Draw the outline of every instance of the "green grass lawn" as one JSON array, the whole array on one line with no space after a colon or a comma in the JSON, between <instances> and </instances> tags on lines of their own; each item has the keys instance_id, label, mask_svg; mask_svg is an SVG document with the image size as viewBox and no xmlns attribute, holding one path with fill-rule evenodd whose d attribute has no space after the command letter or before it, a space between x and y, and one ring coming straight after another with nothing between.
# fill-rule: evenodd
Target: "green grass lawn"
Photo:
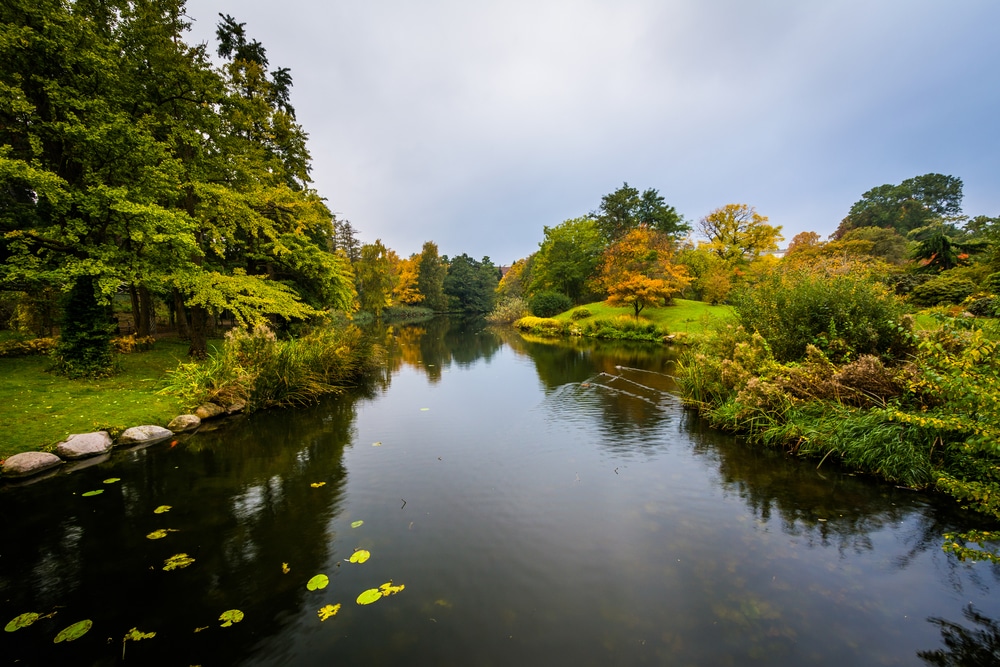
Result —
<instances>
[{"instance_id":1,"label":"green grass lawn","mask_svg":"<svg viewBox=\"0 0 1000 667\"><path fill-rule=\"evenodd\" d=\"M51 362L47 357L39 356L0 359L0 375L4 379L0 386L0 459L25 451L47 450L73 433L83 433L98 430L121 430L128 427L147 424L166 425L174 416L186 412L185 407L177 397L156 394L167 370L175 368L179 362L186 359L187 343L179 340L164 339L157 341L153 350L120 356L123 373L111 378L96 380L71 380L46 371Z\"/></svg>"},{"instance_id":2,"label":"green grass lawn","mask_svg":"<svg viewBox=\"0 0 1000 667\"><path fill-rule=\"evenodd\" d=\"M640 320L652 322L665 328L669 333L682 333L691 334L702 333L713 324L736 319L731 307L723 305L715 306L702 302L679 299L673 299L673 305L659 308L648 307L642 310L639 316ZM573 321L571 317L572 311L582 307L590 311L591 318L576 320L581 322L597 318L612 318L624 315L630 317L634 315L632 307L612 307L603 302L596 302L578 306L553 318L561 321Z\"/></svg>"}]
</instances>

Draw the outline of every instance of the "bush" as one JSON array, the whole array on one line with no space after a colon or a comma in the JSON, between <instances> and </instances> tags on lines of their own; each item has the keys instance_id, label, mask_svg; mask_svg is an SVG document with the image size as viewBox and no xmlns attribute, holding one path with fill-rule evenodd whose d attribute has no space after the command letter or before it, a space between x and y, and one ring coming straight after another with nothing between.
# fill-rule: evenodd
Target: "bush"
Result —
<instances>
[{"instance_id":1,"label":"bush","mask_svg":"<svg viewBox=\"0 0 1000 667\"><path fill-rule=\"evenodd\" d=\"M271 407L307 404L324 395L338 393L381 360L381 350L372 345L357 326L319 328L301 338L281 341L267 327L258 327L251 331L236 329L227 333L223 348L203 362L184 363L169 374L165 391L187 399L192 406L209 401L227 406L239 400L245 401L248 412Z\"/></svg>"},{"instance_id":2,"label":"bush","mask_svg":"<svg viewBox=\"0 0 1000 667\"><path fill-rule=\"evenodd\" d=\"M514 322L513 326L520 331L541 336L561 336L569 334L568 324L551 318L542 318L531 316L526 316Z\"/></svg>"},{"instance_id":3,"label":"bush","mask_svg":"<svg viewBox=\"0 0 1000 667\"><path fill-rule=\"evenodd\" d=\"M611 319L599 319L584 323L580 331L583 336L611 340L626 340L656 342L662 342L666 333L655 324L650 322L638 321L630 316L621 316Z\"/></svg>"},{"instance_id":4,"label":"bush","mask_svg":"<svg viewBox=\"0 0 1000 667\"><path fill-rule=\"evenodd\" d=\"M115 351L120 354L128 354L136 352L146 351L151 350L155 342L154 337L150 336L139 337L135 334L129 334L129 335L113 338L111 342Z\"/></svg>"},{"instance_id":5,"label":"bush","mask_svg":"<svg viewBox=\"0 0 1000 667\"><path fill-rule=\"evenodd\" d=\"M958 304L976 291L976 285L969 279L942 274L914 288L908 297L912 304L924 307L929 307L941 305Z\"/></svg>"},{"instance_id":6,"label":"bush","mask_svg":"<svg viewBox=\"0 0 1000 667\"><path fill-rule=\"evenodd\" d=\"M977 317L997 317L1000 313L1000 298L991 296L983 297L968 299L963 305L966 311Z\"/></svg>"},{"instance_id":7,"label":"bush","mask_svg":"<svg viewBox=\"0 0 1000 667\"><path fill-rule=\"evenodd\" d=\"M487 321L496 324L510 324L519 319L529 314L530 311L525 300L519 297L508 297L502 299L486 317Z\"/></svg>"},{"instance_id":8,"label":"bush","mask_svg":"<svg viewBox=\"0 0 1000 667\"><path fill-rule=\"evenodd\" d=\"M573 304L570 298L562 293L551 291L544 291L536 294L529 300L529 307L533 316L544 318L552 317L565 311L571 308Z\"/></svg>"},{"instance_id":9,"label":"bush","mask_svg":"<svg viewBox=\"0 0 1000 667\"><path fill-rule=\"evenodd\" d=\"M49 354L56 348L57 342L54 338L36 338L28 340L11 340L0 343L0 357L14 357Z\"/></svg>"},{"instance_id":10,"label":"bush","mask_svg":"<svg viewBox=\"0 0 1000 667\"><path fill-rule=\"evenodd\" d=\"M588 318L592 316L592 314L590 310L584 307L582 307L573 310L570 314L571 320L576 321Z\"/></svg>"},{"instance_id":11,"label":"bush","mask_svg":"<svg viewBox=\"0 0 1000 667\"><path fill-rule=\"evenodd\" d=\"M768 343L776 361L795 361L804 357L808 345L813 344L834 361L842 361L864 353L891 357L900 355L911 347L911 335L902 323L903 303L883 285L870 276L853 274L827 275L803 271L771 275L757 285L735 290L730 299L740 321L747 331L757 331Z\"/></svg>"}]
</instances>

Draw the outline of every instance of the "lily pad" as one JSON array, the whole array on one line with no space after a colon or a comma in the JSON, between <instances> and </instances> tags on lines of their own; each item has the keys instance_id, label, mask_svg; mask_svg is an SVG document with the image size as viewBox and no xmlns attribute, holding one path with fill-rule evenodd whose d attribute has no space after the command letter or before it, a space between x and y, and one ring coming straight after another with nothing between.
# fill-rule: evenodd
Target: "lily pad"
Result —
<instances>
[{"instance_id":1,"label":"lily pad","mask_svg":"<svg viewBox=\"0 0 1000 667\"><path fill-rule=\"evenodd\" d=\"M327 605L317 611L320 621L324 621L331 617L335 616L341 608L341 604L339 603L335 605Z\"/></svg>"},{"instance_id":2,"label":"lily pad","mask_svg":"<svg viewBox=\"0 0 1000 667\"><path fill-rule=\"evenodd\" d=\"M351 556L349 560L352 563L358 563L358 564L366 562L370 557L370 552L366 550L362 549L357 549Z\"/></svg>"},{"instance_id":3,"label":"lily pad","mask_svg":"<svg viewBox=\"0 0 1000 667\"><path fill-rule=\"evenodd\" d=\"M115 483L121 481L120 478L112 477L114 478L110 478L103 480L104 485L105 484L110 484Z\"/></svg>"},{"instance_id":4,"label":"lily pad","mask_svg":"<svg viewBox=\"0 0 1000 667\"><path fill-rule=\"evenodd\" d=\"M307 582L307 589L311 591L320 590L326 588L329 583L329 579L327 575L323 574L317 574Z\"/></svg>"},{"instance_id":5,"label":"lily pad","mask_svg":"<svg viewBox=\"0 0 1000 667\"><path fill-rule=\"evenodd\" d=\"M382 597L383 593L380 589L368 589L362 592L356 599L357 604L362 605L370 604L378 600Z\"/></svg>"},{"instance_id":6,"label":"lily pad","mask_svg":"<svg viewBox=\"0 0 1000 667\"><path fill-rule=\"evenodd\" d=\"M220 615L219 620L223 622L220 627L229 627L236 623L241 622L244 618L244 614L241 610L233 609L227 611Z\"/></svg>"},{"instance_id":7,"label":"lily pad","mask_svg":"<svg viewBox=\"0 0 1000 667\"><path fill-rule=\"evenodd\" d=\"M178 529L159 529L146 535L147 539L161 539L167 536L168 533L173 532L178 532Z\"/></svg>"},{"instance_id":8,"label":"lily pad","mask_svg":"<svg viewBox=\"0 0 1000 667\"><path fill-rule=\"evenodd\" d=\"M13 632L17 630L31 625L41 617L39 613L29 612L20 615L11 620L5 627L5 632Z\"/></svg>"},{"instance_id":9,"label":"lily pad","mask_svg":"<svg viewBox=\"0 0 1000 667\"><path fill-rule=\"evenodd\" d=\"M169 511L172 507L168 505L162 505L154 509L154 513L159 514L165 513Z\"/></svg>"},{"instance_id":10,"label":"lily pad","mask_svg":"<svg viewBox=\"0 0 1000 667\"><path fill-rule=\"evenodd\" d=\"M353 528L357 528L363 525L364 521L362 520L352 521L351 526Z\"/></svg>"},{"instance_id":11,"label":"lily pad","mask_svg":"<svg viewBox=\"0 0 1000 667\"><path fill-rule=\"evenodd\" d=\"M194 558L190 557L185 553L179 553L165 560L163 570L167 571L184 568L192 564L195 560Z\"/></svg>"},{"instance_id":12,"label":"lily pad","mask_svg":"<svg viewBox=\"0 0 1000 667\"><path fill-rule=\"evenodd\" d=\"M90 619L80 621L69 626L58 633L53 641L57 643L73 641L81 637L89 631L94 623Z\"/></svg>"},{"instance_id":13,"label":"lily pad","mask_svg":"<svg viewBox=\"0 0 1000 667\"><path fill-rule=\"evenodd\" d=\"M94 490L82 493L82 497L89 497L99 495L103 493L105 491L102 489L97 489L99 490Z\"/></svg>"}]
</instances>

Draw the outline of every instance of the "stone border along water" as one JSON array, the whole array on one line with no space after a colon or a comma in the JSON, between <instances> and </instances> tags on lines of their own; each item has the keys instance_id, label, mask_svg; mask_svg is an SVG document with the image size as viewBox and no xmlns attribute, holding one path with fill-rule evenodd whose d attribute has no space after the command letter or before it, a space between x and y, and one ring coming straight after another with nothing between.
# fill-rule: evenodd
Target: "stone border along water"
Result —
<instances>
[{"instance_id":1,"label":"stone border along water","mask_svg":"<svg viewBox=\"0 0 1000 667\"><path fill-rule=\"evenodd\" d=\"M82 434L71 434L63 441L57 444L55 453L36 451L19 453L8 457L0 468L0 481L11 482L36 479L39 474L55 470L64 463L92 459L72 469L78 469L103 461L115 447L149 445L164 441L177 434L193 431L201 427L203 421L241 413L245 410L245 402L238 401L226 407L213 403L205 403L198 407L193 414L178 415L165 427L154 425L144 425L127 428L114 441L106 430ZM98 460L91 460L96 457L105 457Z\"/></svg>"}]
</instances>

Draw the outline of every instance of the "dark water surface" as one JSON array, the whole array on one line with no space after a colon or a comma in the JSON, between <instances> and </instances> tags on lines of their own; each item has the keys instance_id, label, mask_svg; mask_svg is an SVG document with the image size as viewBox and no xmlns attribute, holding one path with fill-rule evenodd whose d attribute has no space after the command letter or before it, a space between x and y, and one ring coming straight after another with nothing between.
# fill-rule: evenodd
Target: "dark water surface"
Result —
<instances>
[{"instance_id":1,"label":"dark water surface","mask_svg":"<svg viewBox=\"0 0 1000 667\"><path fill-rule=\"evenodd\" d=\"M108 461L0 493L0 624L26 612L55 615L15 632L0 632L0 665L881 665L982 664L996 647L1000 581L993 566L961 564L939 550L943 531L975 525L974 520L927 496L757 450L707 429L669 394L671 361L660 349L528 341L463 322L439 320L394 331L391 368L366 392L325 401L308 409L257 414L178 441L116 454ZM366 606L355 603L359 593L391 581L406 588ZM90 632L73 642L53 643L58 631L83 618L94 621ZM196 559L185 569L163 571L164 560L180 552ZM245 613L243 621L225 628L218 617L231 608ZM328 587L310 592L306 583L317 573L329 576ZM157 636L123 645L132 627ZM357 548L371 551L368 563L347 562ZM338 615L320 622L319 609L340 603ZM145 537L157 529L173 529L162 540Z\"/></svg>"}]
</instances>

